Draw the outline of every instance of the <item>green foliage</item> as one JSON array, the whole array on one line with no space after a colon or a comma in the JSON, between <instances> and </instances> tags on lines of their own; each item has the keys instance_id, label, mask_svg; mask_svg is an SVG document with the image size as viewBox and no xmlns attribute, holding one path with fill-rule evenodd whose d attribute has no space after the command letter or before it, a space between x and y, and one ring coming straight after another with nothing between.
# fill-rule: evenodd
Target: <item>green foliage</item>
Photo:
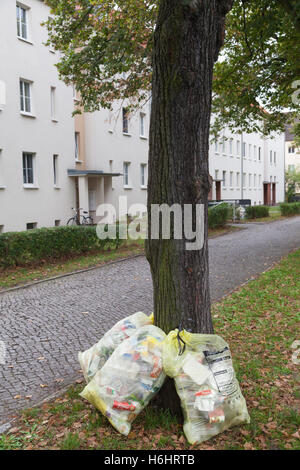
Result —
<instances>
[{"instance_id":1,"label":"green foliage","mask_svg":"<svg viewBox=\"0 0 300 470\"><path fill-rule=\"evenodd\" d=\"M275 130L283 130L288 119L292 122L300 113L300 73L299 52L300 35L299 18L300 4L299 0L286 1L282 0L237 0L227 18L227 23L225 43L222 53L222 60L216 64L213 84L214 90L213 110L216 116L213 127L213 133L218 134L226 124L233 129L238 128L247 132L256 131L261 132L266 135ZM287 3L291 8L286 8Z\"/></svg>"},{"instance_id":2,"label":"green foliage","mask_svg":"<svg viewBox=\"0 0 300 470\"><path fill-rule=\"evenodd\" d=\"M63 53L57 66L61 78L68 84L75 83L81 99L80 105L86 111L93 111L103 107L110 108L113 101L118 100L131 99L136 105L147 100L151 79L151 59L153 30L157 14L157 1L151 0L47 0L53 15L46 24L49 32L49 44Z\"/></svg>"},{"instance_id":3,"label":"green foliage","mask_svg":"<svg viewBox=\"0 0 300 470\"><path fill-rule=\"evenodd\" d=\"M225 203L216 206L208 209L208 227L211 229L221 227L225 225L228 217L228 205Z\"/></svg>"},{"instance_id":4,"label":"green foliage","mask_svg":"<svg viewBox=\"0 0 300 470\"><path fill-rule=\"evenodd\" d=\"M296 186L300 184L300 172L292 171L288 171L290 172L286 172L285 176L286 188L286 198L287 202L292 202L293 197L295 196L296 190Z\"/></svg>"},{"instance_id":5,"label":"green foliage","mask_svg":"<svg viewBox=\"0 0 300 470\"><path fill-rule=\"evenodd\" d=\"M117 232L117 238L113 240L108 239L102 240L97 237L96 227L82 226L64 226L60 227L45 228L30 230L23 232L9 232L0 234L0 266L5 267L31 264L51 259L56 259L69 255L85 253L95 250L101 250L109 247L118 248L121 243Z\"/></svg>"},{"instance_id":6,"label":"green foliage","mask_svg":"<svg viewBox=\"0 0 300 470\"><path fill-rule=\"evenodd\" d=\"M258 218L269 217L269 207L265 206L261 206L257 205L259 206L247 206L245 210L245 215L247 219L253 219Z\"/></svg>"},{"instance_id":7,"label":"green foliage","mask_svg":"<svg viewBox=\"0 0 300 470\"><path fill-rule=\"evenodd\" d=\"M293 203L284 203L280 204L281 215L286 216L290 216L300 214L300 202L297 202Z\"/></svg>"}]
</instances>

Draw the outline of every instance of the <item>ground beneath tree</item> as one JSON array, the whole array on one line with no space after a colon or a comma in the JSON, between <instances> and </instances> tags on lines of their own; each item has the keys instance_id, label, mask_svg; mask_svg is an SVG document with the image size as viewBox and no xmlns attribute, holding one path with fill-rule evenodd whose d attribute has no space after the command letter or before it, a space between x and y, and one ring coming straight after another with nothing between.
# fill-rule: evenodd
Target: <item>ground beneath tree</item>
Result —
<instances>
[{"instance_id":1,"label":"ground beneath tree","mask_svg":"<svg viewBox=\"0 0 300 470\"><path fill-rule=\"evenodd\" d=\"M150 313L152 309L152 288L149 268L144 256L101 267L94 270L65 277L5 293L0 293L0 340L5 343L7 352L4 365L0 364L0 423L6 421L18 410L35 405L82 377L77 360L77 352L86 349L100 338L116 321L139 310ZM293 249L300 247L300 218L296 217L267 224L244 224L242 230L209 240L210 256L210 280L212 300L217 300L253 277L269 268L272 264Z\"/></svg>"}]
</instances>

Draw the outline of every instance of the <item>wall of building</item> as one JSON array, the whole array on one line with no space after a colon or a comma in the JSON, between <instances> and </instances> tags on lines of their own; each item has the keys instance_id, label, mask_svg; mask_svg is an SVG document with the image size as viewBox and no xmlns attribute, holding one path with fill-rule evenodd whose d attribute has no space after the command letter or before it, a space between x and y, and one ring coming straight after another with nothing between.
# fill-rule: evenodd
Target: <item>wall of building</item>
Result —
<instances>
[{"instance_id":1,"label":"wall of building","mask_svg":"<svg viewBox=\"0 0 300 470\"><path fill-rule=\"evenodd\" d=\"M115 103L112 111L104 110L72 117L76 99L73 88L65 86L59 79L55 65L60 56L43 45L47 40L47 31L40 23L48 18L50 9L40 0L22 0L21 6L26 7L28 18L28 36L26 40L17 37L16 5L13 0L1 0L0 7L0 95L5 85L5 102L0 109L0 231L26 230L27 224L35 223L37 227L53 226L57 223L64 224L72 214L71 207L79 206L95 215L97 206L103 203L112 204L118 213L120 196L127 196L127 207L121 211L132 214L142 212L142 207L132 206L137 204L146 205L147 197L148 157L148 138L150 115L150 103L129 116L128 131L124 132L122 114L123 103ZM250 199L253 204L264 204L264 184L276 185L276 203L284 200L284 134L265 139L258 134L235 134L226 130L216 143L210 143L209 168L213 181L211 198L216 199L216 185L219 180L221 199ZM31 82L32 109L29 114L20 111L20 78ZM23 152L34 153L34 184L24 185L22 157ZM68 176L69 169L85 172L98 171L97 175L85 174L75 177ZM58 183L54 186L53 155L57 155ZM75 157L75 132L79 133L79 153L76 161ZM124 163L128 164L128 185L124 179ZM51 105L51 88L55 89L54 98L54 113ZM141 164L145 172L144 186L141 177ZM141 136L141 114L143 118L144 132ZM245 157L241 158L243 143L245 147ZM259 147L262 151L259 160ZM242 187L243 172L245 176Z\"/></svg>"},{"instance_id":2,"label":"wall of building","mask_svg":"<svg viewBox=\"0 0 300 470\"><path fill-rule=\"evenodd\" d=\"M0 78L6 85L6 103L0 112L0 184L6 188L0 190L0 225L3 231L13 231L26 230L26 223L37 223L37 227L54 226L56 220L63 224L71 214L71 208L75 203L74 183L67 175L67 168L74 167L74 121L72 117L73 101L72 89L64 85L58 78L55 64L58 59L57 53L52 52L43 44L47 39L47 31L40 24L43 20L47 20L50 9L38 0L24 0L21 4L26 6L29 20L27 40L17 38L16 13L16 3L11 0L0 0ZM22 152L32 152L35 156L34 172L35 176L34 185L26 187L23 183ZM31 81L32 111L27 115L20 113L20 78ZM53 154L58 155L58 183L54 188ZM55 86L55 119L51 119L51 105L50 88Z\"/></svg>"}]
</instances>

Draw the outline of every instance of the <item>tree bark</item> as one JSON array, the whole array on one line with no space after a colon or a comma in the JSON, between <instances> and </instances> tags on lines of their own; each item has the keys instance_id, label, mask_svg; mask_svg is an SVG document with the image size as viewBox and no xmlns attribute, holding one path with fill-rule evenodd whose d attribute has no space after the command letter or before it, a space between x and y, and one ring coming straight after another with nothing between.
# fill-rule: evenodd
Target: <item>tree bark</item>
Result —
<instances>
[{"instance_id":1,"label":"tree bark","mask_svg":"<svg viewBox=\"0 0 300 470\"><path fill-rule=\"evenodd\" d=\"M156 324L167 332L179 326L192 332L213 333L213 328L210 310L209 278L207 233L208 229L207 218L208 195L210 188L208 162L213 67L223 41L225 17L232 5L232 0L161 0L157 25L154 37L152 103L150 131L148 196L148 206L149 236L146 245L147 258L150 264L154 289L154 312ZM205 211L204 244L202 250L190 251L186 250L186 239L176 240L151 239L151 205L163 203L171 206L175 203L180 204L183 210L184 204L204 204ZM195 210L193 216L195 222Z\"/></svg>"},{"instance_id":2,"label":"tree bark","mask_svg":"<svg viewBox=\"0 0 300 470\"><path fill-rule=\"evenodd\" d=\"M157 26L154 37L152 99L150 134L148 194L148 239L146 243L146 253L151 269L154 291L154 309L155 323L167 333L177 327L196 333L213 333L213 327L210 308L208 251L207 235L208 229L208 195L210 188L208 163L213 67L223 41L225 16L232 6L233 0L160 0ZM151 208L153 204L169 204L179 204L183 210L185 204L193 204L193 219L195 223L195 208L197 204L204 204L204 242L202 250L186 251L186 238L168 240L151 238ZM179 415L179 401L173 384L168 381L161 397L163 405Z\"/></svg>"}]
</instances>

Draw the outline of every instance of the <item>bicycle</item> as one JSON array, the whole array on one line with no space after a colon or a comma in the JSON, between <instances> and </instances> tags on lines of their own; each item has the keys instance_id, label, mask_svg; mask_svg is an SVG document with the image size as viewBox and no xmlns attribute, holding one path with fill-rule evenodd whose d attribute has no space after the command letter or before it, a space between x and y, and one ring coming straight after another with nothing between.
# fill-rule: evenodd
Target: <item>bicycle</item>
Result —
<instances>
[{"instance_id":1,"label":"bicycle","mask_svg":"<svg viewBox=\"0 0 300 470\"><path fill-rule=\"evenodd\" d=\"M81 208L77 209L76 208L72 208L72 209L75 213L73 217L72 217L68 220L67 225L71 226L78 225L83 225L88 226L93 225L93 218L90 216L84 214L88 214L88 211L83 211L83 215L80 215L80 211L84 209ZM80 220L81 217L81 222Z\"/></svg>"}]
</instances>

